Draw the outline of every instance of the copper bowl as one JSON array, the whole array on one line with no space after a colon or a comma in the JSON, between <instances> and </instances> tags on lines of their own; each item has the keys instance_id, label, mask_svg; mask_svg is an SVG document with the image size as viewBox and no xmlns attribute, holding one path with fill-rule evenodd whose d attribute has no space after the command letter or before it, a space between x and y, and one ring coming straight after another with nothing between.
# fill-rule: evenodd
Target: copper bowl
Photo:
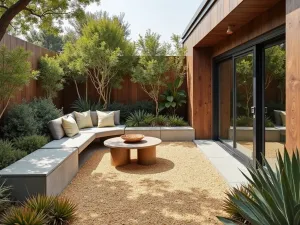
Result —
<instances>
[{"instance_id":1,"label":"copper bowl","mask_svg":"<svg viewBox=\"0 0 300 225\"><path fill-rule=\"evenodd\" d=\"M133 143L140 142L144 137L144 135L140 134L126 134L121 136L120 136L125 142L129 143Z\"/></svg>"}]
</instances>

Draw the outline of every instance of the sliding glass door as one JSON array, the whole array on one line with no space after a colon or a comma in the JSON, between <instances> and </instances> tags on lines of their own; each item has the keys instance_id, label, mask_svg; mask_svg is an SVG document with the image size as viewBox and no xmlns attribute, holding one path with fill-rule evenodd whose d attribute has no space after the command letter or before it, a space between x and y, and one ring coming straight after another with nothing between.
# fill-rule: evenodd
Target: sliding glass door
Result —
<instances>
[{"instance_id":1,"label":"sliding glass door","mask_svg":"<svg viewBox=\"0 0 300 225\"><path fill-rule=\"evenodd\" d=\"M257 39L244 45L246 47L240 46L220 56L216 57L214 67L214 136L224 144L232 155L236 156L245 163L250 163L255 164L257 159L261 163L261 156L263 153L272 166L274 166L277 152L283 152L285 143L285 78L285 54L284 31L279 29L263 37Z\"/></svg>"}]
</instances>

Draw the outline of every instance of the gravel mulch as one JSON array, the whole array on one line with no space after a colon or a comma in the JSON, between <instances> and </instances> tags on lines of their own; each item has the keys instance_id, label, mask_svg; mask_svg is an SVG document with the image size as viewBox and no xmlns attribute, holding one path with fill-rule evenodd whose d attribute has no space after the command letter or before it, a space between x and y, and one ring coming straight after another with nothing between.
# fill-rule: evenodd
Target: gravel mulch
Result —
<instances>
[{"instance_id":1,"label":"gravel mulch","mask_svg":"<svg viewBox=\"0 0 300 225\"><path fill-rule=\"evenodd\" d=\"M90 159L85 163L71 183L63 192L62 196L70 198L74 202L78 204L78 219L74 224L86 225L121 224L140 225L149 224L163 224L167 225L174 224L220 224L216 218L217 215L224 215L222 208L222 201L224 198L224 191L229 188L224 180L205 157L192 142L175 142L170 143L163 143L157 147L157 164L150 166L141 166L136 164L136 151L132 150L131 157L133 163L119 168L115 168L110 165L110 154L108 150L103 150L95 151Z\"/></svg>"}]
</instances>

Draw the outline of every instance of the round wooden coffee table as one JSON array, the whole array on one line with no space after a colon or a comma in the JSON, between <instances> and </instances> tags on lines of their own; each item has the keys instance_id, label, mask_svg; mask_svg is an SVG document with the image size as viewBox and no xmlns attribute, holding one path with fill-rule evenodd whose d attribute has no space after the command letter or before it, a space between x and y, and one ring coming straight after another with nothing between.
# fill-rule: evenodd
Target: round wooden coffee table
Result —
<instances>
[{"instance_id":1,"label":"round wooden coffee table","mask_svg":"<svg viewBox=\"0 0 300 225\"><path fill-rule=\"evenodd\" d=\"M118 137L114 138L112 138L103 142L105 146L110 148L111 156L111 164L114 166L120 166L125 165L130 163L130 149L137 149L138 157L138 161L137 159L138 164L145 165L151 165L156 163L156 146L160 144L161 140L157 138L151 137L145 137L142 141L135 143L126 143L122 138Z\"/></svg>"}]
</instances>

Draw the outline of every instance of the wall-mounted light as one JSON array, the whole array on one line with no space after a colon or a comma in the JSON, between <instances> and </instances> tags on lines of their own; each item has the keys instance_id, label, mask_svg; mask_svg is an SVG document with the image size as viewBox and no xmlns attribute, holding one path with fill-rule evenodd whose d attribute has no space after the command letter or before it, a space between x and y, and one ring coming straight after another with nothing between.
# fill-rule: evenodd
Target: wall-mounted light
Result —
<instances>
[{"instance_id":1,"label":"wall-mounted light","mask_svg":"<svg viewBox=\"0 0 300 225\"><path fill-rule=\"evenodd\" d=\"M228 25L228 28L226 33L229 35L233 34L232 26L233 27L232 25Z\"/></svg>"}]
</instances>

